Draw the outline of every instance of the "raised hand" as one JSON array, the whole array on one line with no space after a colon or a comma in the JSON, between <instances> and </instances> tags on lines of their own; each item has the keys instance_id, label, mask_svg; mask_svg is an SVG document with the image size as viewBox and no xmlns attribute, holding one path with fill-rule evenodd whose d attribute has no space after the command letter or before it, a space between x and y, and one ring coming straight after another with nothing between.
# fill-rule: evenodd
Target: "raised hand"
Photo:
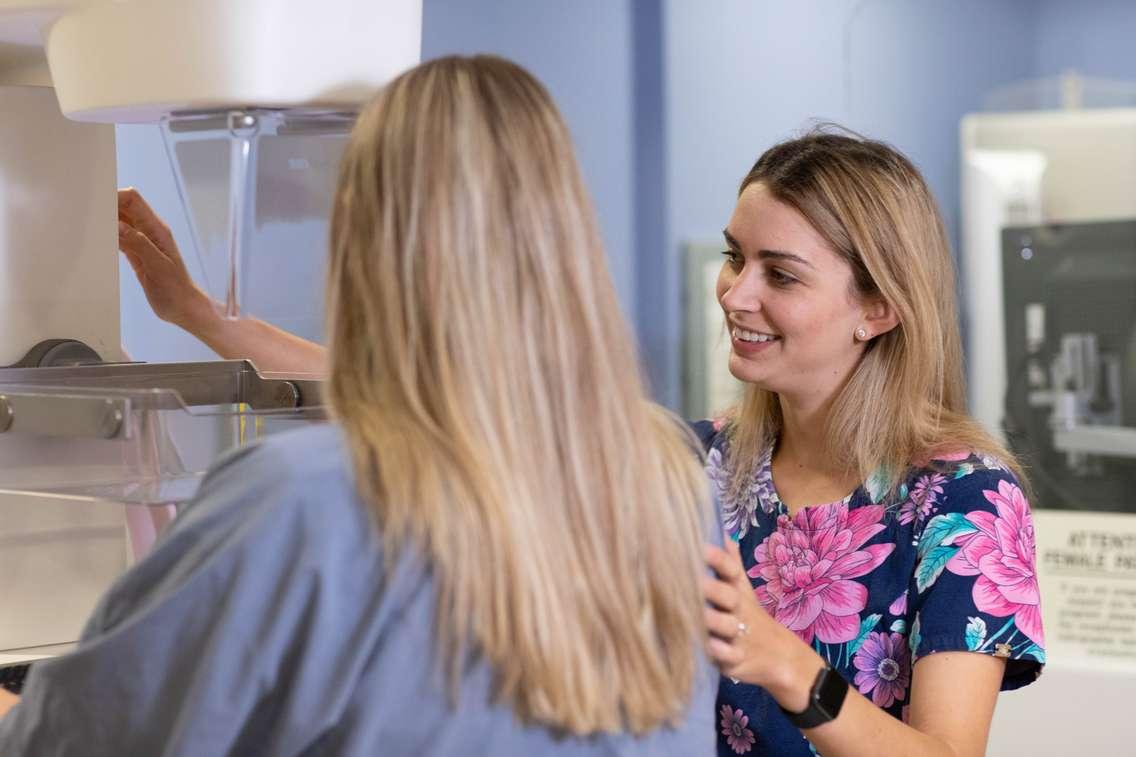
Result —
<instances>
[{"instance_id":1,"label":"raised hand","mask_svg":"<svg viewBox=\"0 0 1136 757\"><path fill-rule=\"evenodd\" d=\"M186 267L168 227L134 188L118 190L118 217L119 247L130 263L155 314L160 318L196 334L211 320L217 318L217 309L210 297L195 284Z\"/></svg>"}]
</instances>

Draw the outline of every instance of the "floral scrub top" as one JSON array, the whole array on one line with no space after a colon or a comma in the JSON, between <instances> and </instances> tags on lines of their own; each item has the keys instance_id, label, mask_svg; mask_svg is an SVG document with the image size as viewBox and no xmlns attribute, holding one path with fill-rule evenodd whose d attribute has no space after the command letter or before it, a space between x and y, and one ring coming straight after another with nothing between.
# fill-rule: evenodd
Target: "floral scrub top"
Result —
<instances>
[{"instance_id":1,"label":"floral scrub top","mask_svg":"<svg viewBox=\"0 0 1136 757\"><path fill-rule=\"evenodd\" d=\"M719 498L726 532L739 542L743 563L762 608L811 646L860 693L897 718L906 718L913 663L936 651L967 650L1008 659L1001 690L1014 689L1032 682L1040 673L1045 657L1030 508L1013 474L995 459L971 454L957 454L912 471L898 489L896 504L889 505L875 476L841 501L802 508L792 517L778 496L771 477L771 449L766 452L742 498L729 498L725 437L711 421L693 424L708 451L707 470ZM817 753L764 689L722 677L717 703L718 755L811 755Z\"/></svg>"}]
</instances>

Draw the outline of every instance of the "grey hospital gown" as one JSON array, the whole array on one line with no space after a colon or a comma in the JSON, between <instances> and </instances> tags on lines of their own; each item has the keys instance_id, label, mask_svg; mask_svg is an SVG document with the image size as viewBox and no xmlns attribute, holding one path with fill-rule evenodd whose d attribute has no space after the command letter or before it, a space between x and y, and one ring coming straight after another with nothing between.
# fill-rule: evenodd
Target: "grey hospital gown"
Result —
<instances>
[{"instance_id":1,"label":"grey hospital gown","mask_svg":"<svg viewBox=\"0 0 1136 757\"><path fill-rule=\"evenodd\" d=\"M477 663L462 681L457 709L450 709L432 654L434 593L429 575L409 551L385 586L380 538L353 486L349 458L339 429L319 426L281 435L231 454L206 477L199 493L152 553L113 586L97 607L75 652L33 666L19 705L0 721L0 755L193 755L613 755L709 755L714 749L713 703L718 678L707 666L683 724L642 739L620 736L559 740L544 729L518 726L510 709L489 702L490 672Z\"/></svg>"}]
</instances>

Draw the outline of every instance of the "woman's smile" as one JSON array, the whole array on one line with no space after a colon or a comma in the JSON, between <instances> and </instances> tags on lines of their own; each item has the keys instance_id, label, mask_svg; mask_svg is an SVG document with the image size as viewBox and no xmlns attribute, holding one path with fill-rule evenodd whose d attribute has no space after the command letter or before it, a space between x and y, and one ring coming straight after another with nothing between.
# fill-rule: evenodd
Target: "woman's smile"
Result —
<instances>
[{"instance_id":1,"label":"woman's smile","mask_svg":"<svg viewBox=\"0 0 1136 757\"><path fill-rule=\"evenodd\" d=\"M743 356L755 355L771 348L780 341L780 337L769 333L750 331L734 326L731 330L731 341L734 351Z\"/></svg>"}]
</instances>

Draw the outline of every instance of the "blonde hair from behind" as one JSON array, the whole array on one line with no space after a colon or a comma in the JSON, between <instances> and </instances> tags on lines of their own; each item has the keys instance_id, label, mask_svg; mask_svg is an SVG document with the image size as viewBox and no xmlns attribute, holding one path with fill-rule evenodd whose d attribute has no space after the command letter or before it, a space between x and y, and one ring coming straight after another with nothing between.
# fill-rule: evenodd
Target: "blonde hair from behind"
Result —
<instances>
[{"instance_id":1,"label":"blonde hair from behind","mask_svg":"<svg viewBox=\"0 0 1136 757\"><path fill-rule=\"evenodd\" d=\"M345 153L333 214L329 281L330 401L351 445L359 490L374 508L389 558L413 542L429 561L438 592L436 640L453 684L471 653L485 658L495 673L495 694L524 720L576 735L629 730L638 734L677 720L692 695L702 631L702 544L709 526L708 489L689 430L648 401L565 125L544 88L524 70L499 58L481 56L430 61L398 77L362 112Z\"/></svg>"},{"instance_id":2,"label":"blonde hair from behind","mask_svg":"<svg viewBox=\"0 0 1136 757\"><path fill-rule=\"evenodd\" d=\"M899 326L872 339L855 371L834 401L826 430L827 454L864 480L881 472L891 494L913 466L925 464L936 456L966 449L994 456L1013 469L1025 487L1026 480L1014 456L967 415L962 351L955 292L955 272L949 244L936 204L918 169L891 146L846 132L820 129L770 148L757 161L742 182L739 193L758 182L778 200L796 209L852 268L855 296L883 298L899 317ZM766 446L776 441L782 425L777 395L749 385L729 424L730 460L734 471L730 489L736 496L745 485Z\"/></svg>"}]
</instances>

